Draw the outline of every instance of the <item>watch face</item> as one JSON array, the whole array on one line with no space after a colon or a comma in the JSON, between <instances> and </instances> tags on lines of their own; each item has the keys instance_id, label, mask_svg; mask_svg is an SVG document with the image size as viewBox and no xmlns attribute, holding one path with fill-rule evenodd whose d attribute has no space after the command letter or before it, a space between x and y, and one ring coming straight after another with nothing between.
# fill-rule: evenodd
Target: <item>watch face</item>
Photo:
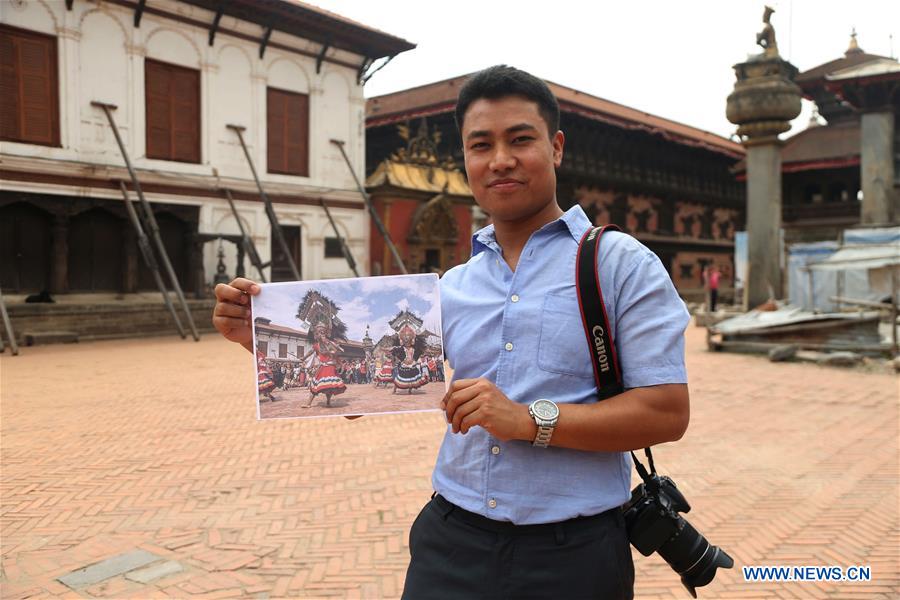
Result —
<instances>
[{"instance_id":1,"label":"watch face","mask_svg":"<svg viewBox=\"0 0 900 600\"><path fill-rule=\"evenodd\" d=\"M552 420L557 418L559 413L558 407L552 402L548 400L537 400L534 404L532 409L535 415L544 420Z\"/></svg>"}]
</instances>

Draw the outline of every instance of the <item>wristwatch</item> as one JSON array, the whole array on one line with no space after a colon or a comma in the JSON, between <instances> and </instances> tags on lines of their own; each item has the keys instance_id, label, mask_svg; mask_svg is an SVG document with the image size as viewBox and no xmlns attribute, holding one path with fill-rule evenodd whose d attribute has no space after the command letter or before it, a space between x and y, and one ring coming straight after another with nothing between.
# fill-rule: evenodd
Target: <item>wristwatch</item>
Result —
<instances>
[{"instance_id":1,"label":"wristwatch","mask_svg":"<svg viewBox=\"0 0 900 600\"><path fill-rule=\"evenodd\" d=\"M547 448L559 417L559 408L553 401L545 399L538 399L531 404L528 408L529 414L534 420L537 426L537 433L533 442L533 446Z\"/></svg>"}]
</instances>

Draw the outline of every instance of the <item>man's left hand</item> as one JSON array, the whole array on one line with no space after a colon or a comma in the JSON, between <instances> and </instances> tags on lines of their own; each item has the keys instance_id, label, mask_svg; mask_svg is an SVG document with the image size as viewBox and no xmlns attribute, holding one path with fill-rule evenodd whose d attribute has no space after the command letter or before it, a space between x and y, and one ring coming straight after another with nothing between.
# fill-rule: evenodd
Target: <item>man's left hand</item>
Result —
<instances>
[{"instance_id":1,"label":"man's left hand","mask_svg":"<svg viewBox=\"0 0 900 600\"><path fill-rule=\"evenodd\" d=\"M533 438L536 426L528 413L527 406L512 401L490 381L484 378L455 380L441 402L448 421L452 427L452 432L465 434L474 426L479 425L501 441L516 439L529 440Z\"/></svg>"}]
</instances>

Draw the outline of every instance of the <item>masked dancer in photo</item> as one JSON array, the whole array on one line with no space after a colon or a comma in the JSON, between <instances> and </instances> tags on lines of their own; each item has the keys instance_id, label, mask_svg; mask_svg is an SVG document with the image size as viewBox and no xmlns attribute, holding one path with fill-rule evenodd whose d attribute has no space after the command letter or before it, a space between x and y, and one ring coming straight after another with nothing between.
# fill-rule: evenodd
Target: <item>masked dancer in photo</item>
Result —
<instances>
[{"instance_id":1,"label":"masked dancer in photo","mask_svg":"<svg viewBox=\"0 0 900 600\"><path fill-rule=\"evenodd\" d=\"M396 371L394 375L394 394L398 390L406 390L411 394L414 389L424 386L428 383L428 377L427 370L422 368L419 359L425 350L425 335L416 335L410 325L404 325L398 333L399 345L392 348L392 353L397 361Z\"/></svg>"},{"instance_id":2,"label":"masked dancer in photo","mask_svg":"<svg viewBox=\"0 0 900 600\"><path fill-rule=\"evenodd\" d=\"M316 368L309 384L310 395L308 403L303 408L310 408L316 395L321 394L325 395L326 401L326 406L330 406L330 401L333 396L342 393L346 390L346 385L338 374L339 359L337 355L342 351L342 347L329 337L328 328L324 322L320 322L312 328L313 342L312 350L316 363Z\"/></svg>"},{"instance_id":3,"label":"masked dancer in photo","mask_svg":"<svg viewBox=\"0 0 900 600\"><path fill-rule=\"evenodd\" d=\"M385 354L382 359L381 366L377 371L375 375L374 382L375 387L382 386L386 387L392 384L394 379L393 371L394 367L393 362L389 354Z\"/></svg>"},{"instance_id":4,"label":"masked dancer in photo","mask_svg":"<svg viewBox=\"0 0 900 600\"><path fill-rule=\"evenodd\" d=\"M257 363L258 383L259 399L261 403L264 399L275 402L276 398L273 394L275 387L275 382L273 381L272 372L267 362L265 354L258 350L256 352Z\"/></svg>"}]
</instances>

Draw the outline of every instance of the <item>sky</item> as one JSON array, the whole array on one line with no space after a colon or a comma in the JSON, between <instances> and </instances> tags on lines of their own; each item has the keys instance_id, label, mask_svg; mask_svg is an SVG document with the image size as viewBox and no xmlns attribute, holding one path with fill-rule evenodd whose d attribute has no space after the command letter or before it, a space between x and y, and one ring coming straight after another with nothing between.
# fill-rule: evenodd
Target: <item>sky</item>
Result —
<instances>
[{"instance_id":1,"label":"sky","mask_svg":"<svg viewBox=\"0 0 900 600\"><path fill-rule=\"evenodd\" d=\"M300 303L308 290L315 289L330 298L339 308L338 316L348 327L348 340L359 341L364 337L367 325L373 342L377 343L383 335L395 333L387 323L402 310L409 309L424 321L424 328L439 335L441 331L438 279L436 274L393 276L267 284L262 284L262 292L253 298L253 316L270 319L272 323L297 329L307 329L308 325L296 317Z\"/></svg>"},{"instance_id":2,"label":"sky","mask_svg":"<svg viewBox=\"0 0 900 600\"><path fill-rule=\"evenodd\" d=\"M756 33L761 30L764 1L750 0L553 0L456 0L449 2L398 0L312 0L313 4L418 44L416 49L401 54L371 78L364 89L367 98L465 74L499 63L509 64L556 83L676 121L729 137L737 128L725 119L725 102L735 83L733 65L762 50L755 43ZM896 57L900 52L900 0L769 0L776 12L772 18L781 55L803 71L843 55L855 26L860 47L869 53ZM812 111L812 103L806 102L789 135L807 127Z\"/></svg>"}]
</instances>

